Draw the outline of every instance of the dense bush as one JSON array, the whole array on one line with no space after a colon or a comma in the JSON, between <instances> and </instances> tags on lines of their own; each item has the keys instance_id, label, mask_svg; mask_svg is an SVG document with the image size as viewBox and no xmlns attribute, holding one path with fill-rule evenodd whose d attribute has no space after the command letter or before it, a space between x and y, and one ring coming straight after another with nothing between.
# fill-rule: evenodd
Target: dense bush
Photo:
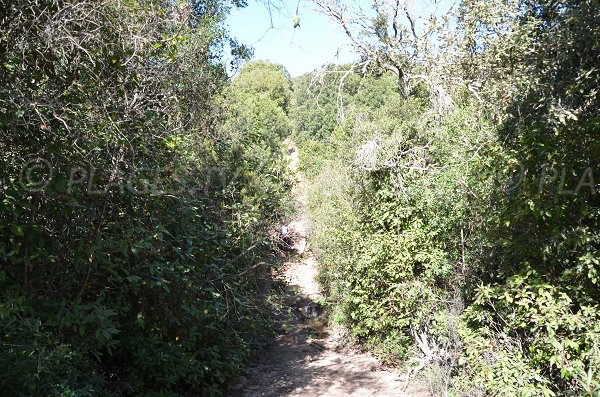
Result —
<instances>
[{"instance_id":1,"label":"dense bush","mask_svg":"<svg viewBox=\"0 0 600 397\"><path fill-rule=\"evenodd\" d=\"M252 51L229 37L222 24L231 6L245 6L246 1L128 1L0 0L0 369L0 384L5 395L58 396L128 395L147 396L220 395L230 379L238 375L270 326L260 285L276 261L268 231L288 209L289 178L280 143L292 128L301 150L301 165L309 183L313 246L321 261L320 277L332 308L333 319L349 326L354 336L390 364L410 359L427 369L434 391L455 396L600 396L599 199L594 175L600 162L597 134L600 127L600 7L598 1L463 0L452 23L444 24L435 16L417 30L402 2L375 1L374 19L361 12L347 18L352 9L336 1L314 0L352 35L361 57L357 65L330 66L292 81L283 67L260 61L246 63L232 80L226 74L224 50L231 49L234 65L241 65Z\"/></svg>"},{"instance_id":2,"label":"dense bush","mask_svg":"<svg viewBox=\"0 0 600 397\"><path fill-rule=\"evenodd\" d=\"M598 201L594 177L598 162L598 31L598 2L507 2L463 1L453 44L453 65L445 73L459 83L445 86L452 95L452 106L443 110L435 105L430 87L415 85L408 96L392 75L350 75L340 90L340 77L330 69L295 80L292 118L311 183L312 238L322 260L322 281L329 290L335 320L348 324L356 337L388 361L399 362L409 357L427 361L434 389L449 395L599 395L600 350L598 320ZM423 335L436 357L426 359L415 343Z\"/></svg>"},{"instance_id":3,"label":"dense bush","mask_svg":"<svg viewBox=\"0 0 600 397\"><path fill-rule=\"evenodd\" d=\"M254 80L243 71L227 93L222 90L229 84L221 59L228 38L221 25L230 5L217 1L195 2L191 8L185 2L45 1L1 2L0 79L0 380L4 395L75 396L126 394L145 396L218 395L227 381L239 373L260 335L269 329L256 281L274 262L267 230L285 210L288 180L279 143L287 128L285 104L273 98L256 97L257 106L245 109L244 122L238 116L244 83ZM288 96L289 87L282 83L278 95ZM285 72L276 68L280 82L288 81ZM272 71L271 66L260 64L255 69ZM242 54L241 47L234 43L231 48Z\"/></svg>"}]
</instances>

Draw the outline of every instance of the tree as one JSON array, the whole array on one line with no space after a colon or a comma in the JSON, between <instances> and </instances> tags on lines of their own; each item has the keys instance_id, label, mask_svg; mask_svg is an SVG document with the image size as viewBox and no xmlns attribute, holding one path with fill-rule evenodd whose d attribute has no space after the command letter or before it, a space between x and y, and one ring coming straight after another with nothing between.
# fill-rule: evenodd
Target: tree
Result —
<instances>
[{"instance_id":1,"label":"tree","mask_svg":"<svg viewBox=\"0 0 600 397\"><path fill-rule=\"evenodd\" d=\"M234 79L233 85L233 89L242 94L257 95L265 93L275 104L287 113L289 109L291 86L289 74L283 66L269 63L265 61L253 61L245 64L242 69L238 78Z\"/></svg>"},{"instance_id":2,"label":"tree","mask_svg":"<svg viewBox=\"0 0 600 397\"><path fill-rule=\"evenodd\" d=\"M227 382L239 373L261 333L269 329L265 306L256 300L256 281L274 261L268 230L284 210L283 199L288 187L280 151L266 150L257 153L237 142L237 132L225 128L229 110L222 99L229 80L220 58L229 39L222 24L231 3L215 1L172 2L31 0L18 3L1 0L0 75L0 218L0 382L6 395L50 396L55 395L220 395ZM259 158L265 165L260 169L243 160ZM266 109L266 120L273 108Z\"/></svg>"},{"instance_id":3,"label":"tree","mask_svg":"<svg viewBox=\"0 0 600 397\"><path fill-rule=\"evenodd\" d=\"M352 43L353 48L362 59L350 69L364 74L369 71L388 71L396 75L401 91L406 98L419 82L425 82L433 97L445 108L449 98L437 76L444 66L438 50L442 44L441 29L448 21L447 17L440 17L442 1L423 2L428 11L424 12L407 0L373 0L373 12L366 12L357 3L335 0L313 0L319 9L341 27ZM451 9L443 11L450 13Z\"/></svg>"}]
</instances>

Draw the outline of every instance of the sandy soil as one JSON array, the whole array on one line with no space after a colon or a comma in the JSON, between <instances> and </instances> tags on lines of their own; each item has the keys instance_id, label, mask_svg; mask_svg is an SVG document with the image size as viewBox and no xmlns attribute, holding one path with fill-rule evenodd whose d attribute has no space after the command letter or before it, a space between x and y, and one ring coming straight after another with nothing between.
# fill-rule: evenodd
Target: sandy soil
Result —
<instances>
[{"instance_id":1,"label":"sandy soil","mask_svg":"<svg viewBox=\"0 0 600 397\"><path fill-rule=\"evenodd\" d=\"M294 237L293 253L289 258L280 277L286 281L289 294L283 303L289 314L282 319L281 333L259 356L247 377L242 377L239 383L231 388L230 397L279 396L294 396L311 397L315 396L340 397L352 396L411 397L425 397L430 395L426 386L411 381L405 391L406 377L391 369L385 369L374 356L342 345L345 333L343 329L328 326L325 312L317 303L321 297L316 277L318 264L307 243L306 187L302 177L298 174L298 181L293 192L297 207L296 218L287 226ZM290 143L289 157L291 170L296 171L298 166L298 152L294 145Z\"/></svg>"}]
</instances>

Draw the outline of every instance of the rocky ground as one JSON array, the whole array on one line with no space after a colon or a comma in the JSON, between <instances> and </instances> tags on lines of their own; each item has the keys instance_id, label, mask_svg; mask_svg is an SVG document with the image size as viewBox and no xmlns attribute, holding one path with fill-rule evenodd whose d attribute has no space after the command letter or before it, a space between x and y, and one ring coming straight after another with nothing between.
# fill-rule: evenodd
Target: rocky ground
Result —
<instances>
[{"instance_id":1,"label":"rocky ground","mask_svg":"<svg viewBox=\"0 0 600 397\"><path fill-rule=\"evenodd\" d=\"M321 297L316 277L318 264L307 243L306 187L300 174L294 192L297 209L295 219L287 226L293 242L292 250L280 276L286 282L288 293L282 303L286 315L282 316L281 333L269 346L259 353L257 360L247 376L241 378L239 383L230 389L230 397L279 396L297 396L310 397L317 396L340 397L344 396L419 397L430 396L427 387L414 381L406 382L406 376L399 374L396 370L383 367L378 360L371 355L348 346L344 343L345 333L343 329L328 326L324 310L318 303ZM289 153L292 170L297 171L298 151L291 144Z\"/></svg>"}]
</instances>

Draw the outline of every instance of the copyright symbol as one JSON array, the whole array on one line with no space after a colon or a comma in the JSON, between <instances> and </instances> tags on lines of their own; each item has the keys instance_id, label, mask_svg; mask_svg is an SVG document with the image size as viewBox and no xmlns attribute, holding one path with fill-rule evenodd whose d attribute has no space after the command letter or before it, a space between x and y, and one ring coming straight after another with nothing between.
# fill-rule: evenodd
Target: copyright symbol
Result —
<instances>
[{"instance_id":1,"label":"copyright symbol","mask_svg":"<svg viewBox=\"0 0 600 397\"><path fill-rule=\"evenodd\" d=\"M42 191L48 186L52 178L54 170L51 164L48 160L41 158L34 158L26 162L21 169L20 176L20 183L23 188L31 192Z\"/></svg>"},{"instance_id":2,"label":"copyright symbol","mask_svg":"<svg viewBox=\"0 0 600 397\"><path fill-rule=\"evenodd\" d=\"M523 164L517 161L512 161L507 164L505 168L497 172L496 176L497 180L500 184L500 191L505 194L514 192L521 187L525 179L525 168Z\"/></svg>"}]
</instances>

